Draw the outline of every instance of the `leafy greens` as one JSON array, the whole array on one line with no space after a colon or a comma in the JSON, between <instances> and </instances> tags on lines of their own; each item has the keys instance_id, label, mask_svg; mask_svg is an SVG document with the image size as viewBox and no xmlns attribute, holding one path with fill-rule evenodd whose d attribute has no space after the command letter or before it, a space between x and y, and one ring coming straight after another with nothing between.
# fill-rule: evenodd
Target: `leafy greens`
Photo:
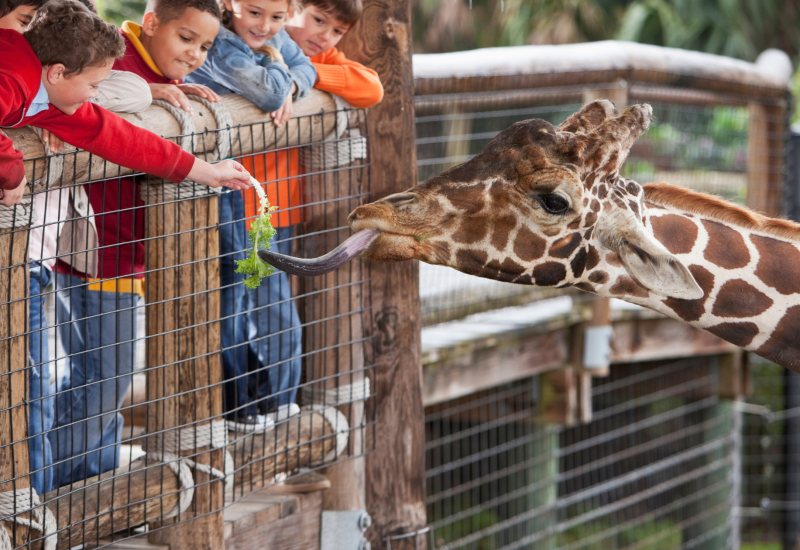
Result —
<instances>
[{"instance_id":1,"label":"leafy greens","mask_svg":"<svg viewBox=\"0 0 800 550\"><path fill-rule=\"evenodd\" d=\"M262 260L257 253L260 248L270 248L269 240L274 236L275 232L270 220L270 214L278 207L271 207L263 187L258 181L251 177L251 182L259 198L258 216L253 220L249 234L250 242L252 246L246 259L236 261L237 265L235 272L248 276L244 279L244 283L250 290L259 287L263 278L268 276L274 272L274 268Z\"/></svg>"}]
</instances>

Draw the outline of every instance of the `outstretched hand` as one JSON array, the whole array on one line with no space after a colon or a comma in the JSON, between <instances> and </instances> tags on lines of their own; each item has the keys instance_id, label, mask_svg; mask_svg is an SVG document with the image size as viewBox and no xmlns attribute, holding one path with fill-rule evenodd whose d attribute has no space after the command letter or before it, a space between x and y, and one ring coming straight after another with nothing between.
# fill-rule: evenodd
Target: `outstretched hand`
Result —
<instances>
[{"instance_id":1,"label":"outstretched hand","mask_svg":"<svg viewBox=\"0 0 800 550\"><path fill-rule=\"evenodd\" d=\"M243 190L250 187L250 175L241 164L233 160L229 159L223 161L217 164L211 165L197 158L187 178L200 183L201 183L213 188L224 186L236 190Z\"/></svg>"},{"instance_id":2,"label":"outstretched hand","mask_svg":"<svg viewBox=\"0 0 800 550\"><path fill-rule=\"evenodd\" d=\"M149 85L153 99L163 99L170 103L174 106L182 109L193 116L193 108L186 94L193 94L204 98L212 102L219 102L220 97L208 87L198 84L161 84L151 83Z\"/></svg>"},{"instance_id":3,"label":"outstretched hand","mask_svg":"<svg viewBox=\"0 0 800 550\"><path fill-rule=\"evenodd\" d=\"M13 189L0 189L0 204L7 206L12 206L20 203L26 189L27 180L23 175L23 179L17 187Z\"/></svg>"}]
</instances>

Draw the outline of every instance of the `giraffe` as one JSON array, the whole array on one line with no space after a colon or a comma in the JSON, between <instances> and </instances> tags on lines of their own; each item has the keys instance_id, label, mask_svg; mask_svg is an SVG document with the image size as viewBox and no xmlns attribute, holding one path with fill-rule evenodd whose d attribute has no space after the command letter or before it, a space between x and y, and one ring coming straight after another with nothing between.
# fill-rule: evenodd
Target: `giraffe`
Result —
<instances>
[{"instance_id":1,"label":"giraffe","mask_svg":"<svg viewBox=\"0 0 800 550\"><path fill-rule=\"evenodd\" d=\"M593 101L557 127L539 118L517 123L493 139L479 155L411 189L356 208L348 219L355 236L319 260L300 260L262 252L263 259L289 272L308 275L332 269L358 254L369 259L392 262L413 259L451 267L468 274L507 282L554 287L572 286L603 296L623 299L693 325L800 373L800 224L769 218L718 198L664 183L640 184L620 176L620 168L634 142L651 125L652 107L634 104L618 115L610 101Z\"/></svg>"}]
</instances>

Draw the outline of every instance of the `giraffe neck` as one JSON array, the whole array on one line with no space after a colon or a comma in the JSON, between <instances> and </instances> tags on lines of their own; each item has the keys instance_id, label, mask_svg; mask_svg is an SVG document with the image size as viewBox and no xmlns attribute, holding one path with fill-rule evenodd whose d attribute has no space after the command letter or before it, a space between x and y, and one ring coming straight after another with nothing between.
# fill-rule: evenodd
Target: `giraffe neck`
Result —
<instances>
[{"instance_id":1,"label":"giraffe neck","mask_svg":"<svg viewBox=\"0 0 800 550\"><path fill-rule=\"evenodd\" d=\"M649 204L642 219L647 230L673 254L686 265L704 292L704 297L697 300L683 300L659 296L642 287L630 277L613 252L603 250L598 266L584 275L584 286L601 295L618 298L658 311L666 315L704 329L730 342L755 352L764 357L800 372L800 245L800 241L784 236L777 236L767 228L742 227L717 215L705 216L666 205Z\"/></svg>"}]
</instances>

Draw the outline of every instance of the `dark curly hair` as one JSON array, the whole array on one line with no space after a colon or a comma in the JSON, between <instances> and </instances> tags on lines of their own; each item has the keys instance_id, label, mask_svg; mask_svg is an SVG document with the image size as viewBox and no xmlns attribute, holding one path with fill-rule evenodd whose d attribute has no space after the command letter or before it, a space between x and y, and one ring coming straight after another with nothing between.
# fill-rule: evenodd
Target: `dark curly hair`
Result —
<instances>
[{"instance_id":1,"label":"dark curly hair","mask_svg":"<svg viewBox=\"0 0 800 550\"><path fill-rule=\"evenodd\" d=\"M88 68L102 65L112 58L120 59L124 56L125 46L124 41L117 28L113 24L107 23L76 0L49 0L37 13L24 35L42 65L46 66L60 63L65 66L65 75L78 74Z\"/></svg>"},{"instance_id":2,"label":"dark curly hair","mask_svg":"<svg viewBox=\"0 0 800 550\"><path fill-rule=\"evenodd\" d=\"M174 20L180 18L187 9L194 8L200 11L209 13L219 20L222 20L222 13L216 0L148 0L145 13L155 13L160 23L164 24Z\"/></svg>"}]
</instances>

